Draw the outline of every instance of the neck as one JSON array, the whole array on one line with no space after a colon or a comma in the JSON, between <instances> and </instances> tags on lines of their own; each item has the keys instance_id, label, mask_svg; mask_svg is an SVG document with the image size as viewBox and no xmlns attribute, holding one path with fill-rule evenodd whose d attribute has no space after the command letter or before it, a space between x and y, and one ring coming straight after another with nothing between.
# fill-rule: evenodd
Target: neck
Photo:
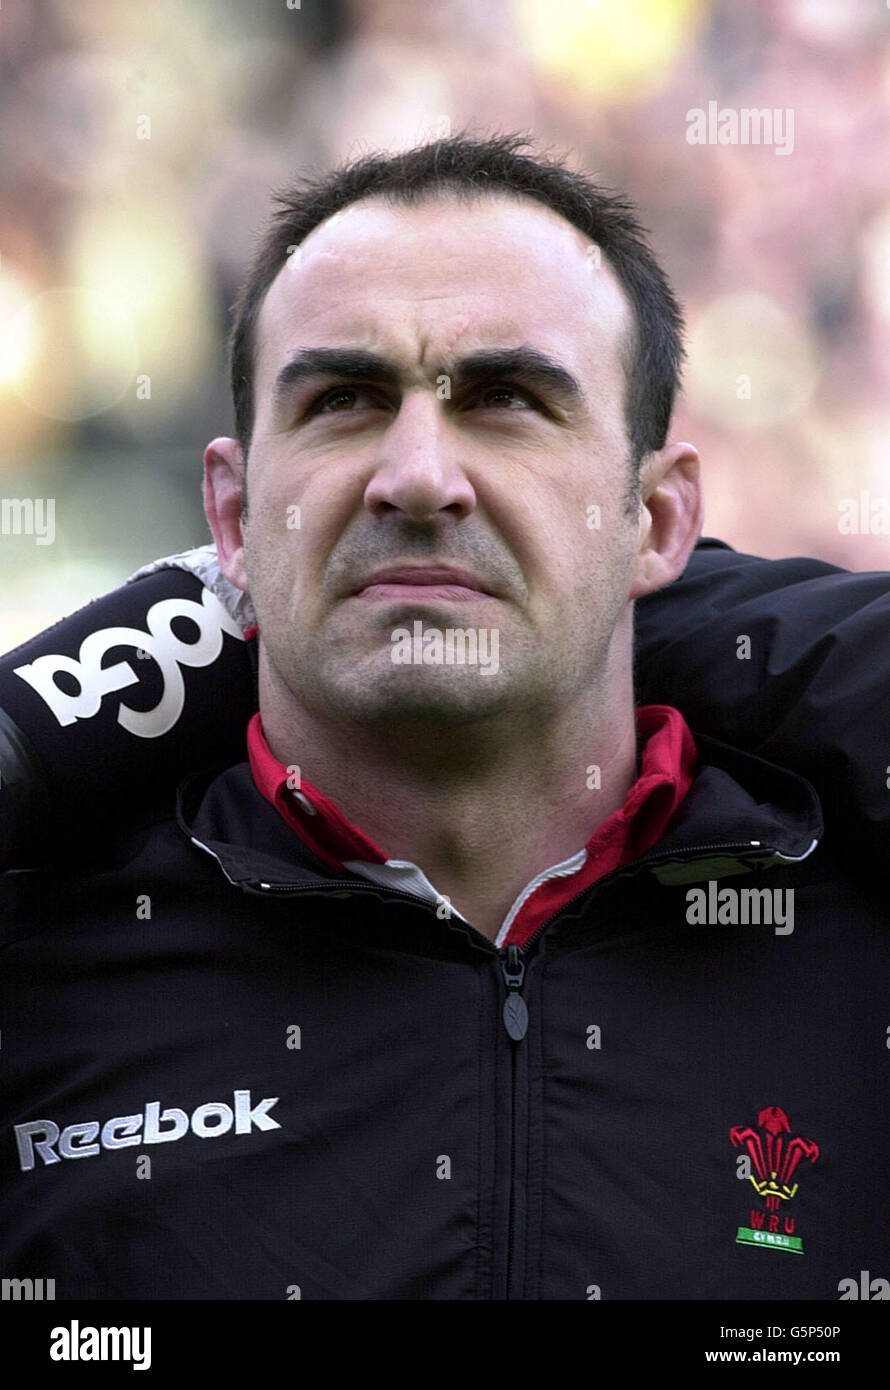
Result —
<instances>
[{"instance_id":1,"label":"neck","mask_svg":"<svg viewBox=\"0 0 890 1390\"><path fill-rule=\"evenodd\" d=\"M448 729L405 725L369 729L329 723L323 714L300 705L260 661L260 706L264 735L272 753L284 764L298 764L304 777L318 787L392 858L412 861L477 930L493 940L516 897L534 876L584 847L598 825L622 805L636 776L637 753L633 696L629 665L618 688L586 694L554 718L525 718L521 731L502 718Z\"/></svg>"}]
</instances>

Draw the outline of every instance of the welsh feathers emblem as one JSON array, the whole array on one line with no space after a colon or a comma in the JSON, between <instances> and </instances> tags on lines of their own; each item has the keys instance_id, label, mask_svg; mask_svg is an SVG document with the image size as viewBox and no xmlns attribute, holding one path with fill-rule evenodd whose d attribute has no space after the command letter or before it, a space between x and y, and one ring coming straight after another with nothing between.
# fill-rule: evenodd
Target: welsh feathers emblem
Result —
<instances>
[{"instance_id":1,"label":"welsh feathers emblem","mask_svg":"<svg viewBox=\"0 0 890 1390\"><path fill-rule=\"evenodd\" d=\"M819 1156L819 1146L811 1140L791 1135L791 1124L786 1114L778 1105L761 1110L757 1118L758 1129L734 1125L730 1130L730 1139L735 1147L744 1147L750 1161L751 1170L749 1178L758 1194L764 1201L766 1210L751 1208L750 1225L738 1227L736 1243L762 1245L803 1254L803 1240L795 1234L795 1219L787 1213L787 1205L797 1195L802 1162L815 1163Z\"/></svg>"}]
</instances>

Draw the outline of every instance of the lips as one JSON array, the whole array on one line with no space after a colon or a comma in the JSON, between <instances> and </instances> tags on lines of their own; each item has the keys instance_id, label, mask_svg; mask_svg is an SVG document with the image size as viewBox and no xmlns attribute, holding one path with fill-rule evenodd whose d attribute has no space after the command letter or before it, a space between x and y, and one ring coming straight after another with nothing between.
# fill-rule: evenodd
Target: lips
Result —
<instances>
[{"instance_id":1,"label":"lips","mask_svg":"<svg viewBox=\"0 0 890 1390\"><path fill-rule=\"evenodd\" d=\"M373 597L414 597L417 591L421 591L420 597L447 597L454 598L490 596L492 592L486 584L470 572L462 569L442 566L393 566L375 572L366 578L353 592L354 596ZM422 594L424 589L430 592L426 595Z\"/></svg>"}]
</instances>

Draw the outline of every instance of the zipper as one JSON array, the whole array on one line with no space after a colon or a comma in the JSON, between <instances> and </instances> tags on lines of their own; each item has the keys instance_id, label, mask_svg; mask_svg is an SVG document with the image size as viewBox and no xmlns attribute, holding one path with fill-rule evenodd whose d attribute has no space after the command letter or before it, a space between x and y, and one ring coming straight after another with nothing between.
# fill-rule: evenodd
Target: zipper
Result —
<instances>
[{"instance_id":1,"label":"zipper","mask_svg":"<svg viewBox=\"0 0 890 1390\"><path fill-rule=\"evenodd\" d=\"M515 1045L526 1036L528 1024L528 1009L521 992L526 966L519 947L514 943L509 943L501 960L501 967L507 989L502 1015L506 1030ZM515 1242L515 1196L517 1081L517 1046L511 1048L509 1175L506 1254L505 1259L505 1295L509 1300Z\"/></svg>"},{"instance_id":2,"label":"zipper","mask_svg":"<svg viewBox=\"0 0 890 1390\"><path fill-rule=\"evenodd\" d=\"M527 1006L520 992L525 974L525 962L522 957L520 947L514 943L510 943L504 948L506 955L500 962L507 988L507 993L503 1007L503 1018L507 1033L514 1042L521 1041L526 1035L528 1024L528 1011Z\"/></svg>"}]
</instances>

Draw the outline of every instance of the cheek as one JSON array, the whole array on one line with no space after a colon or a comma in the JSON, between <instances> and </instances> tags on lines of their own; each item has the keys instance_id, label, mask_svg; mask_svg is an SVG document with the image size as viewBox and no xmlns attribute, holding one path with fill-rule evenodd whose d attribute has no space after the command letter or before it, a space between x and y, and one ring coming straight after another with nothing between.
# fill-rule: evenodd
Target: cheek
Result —
<instances>
[{"instance_id":1,"label":"cheek","mask_svg":"<svg viewBox=\"0 0 890 1390\"><path fill-rule=\"evenodd\" d=\"M630 529L623 507L614 498L604 499L602 492L593 486L560 499L559 508L553 507L545 525L538 527L539 572L550 573L563 588L588 588L596 575L615 575L623 573L632 562L637 537L636 528Z\"/></svg>"},{"instance_id":2,"label":"cheek","mask_svg":"<svg viewBox=\"0 0 890 1390\"><path fill-rule=\"evenodd\" d=\"M274 620L277 615L285 615L289 606L288 596L293 590L296 577L303 567L300 563L300 531L288 528L287 504L267 501L255 508L252 498L250 512L245 534L245 562L251 595L258 610L264 609L267 620Z\"/></svg>"},{"instance_id":3,"label":"cheek","mask_svg":"<svg viewBox=\"0 0 890 1390\"><path fill-rule=\"evenodd\" d=\"M309 563L322 563L350 522L361 510L366 482L354 458L347 461L320 460L302 457L299 464L283 459L277 462L257 499L256 514L259 532L270 537L285 536L300 553L306 554ZM251 512L254 513L254 498L251 494Z\"/></svg>"},{"instance_id":4,"label":"cheek","mask_svg":"<svg viewBox=\"0 0 890 1390\"><path fill-rule=\"evenodd\" d=\"M627 603L637 550L637 527L628 525L628 519L621 507L600 508L595 504L595 509L585 513L583 525L574 532L577 538L572 547L571 565L578 592L589 606L605 614L615 615Z\"/></svg>"},{"instance_id":5,"label":"cheek","mask_svg":"<svg viewBox=\"0 0 890 1390\"><path fill-rule=\"evenodd\" d=\"M326 605L325 577L328 558L346 523L331 507L331 498L311 500L305 491L299 502L293 501L294 491L275 493L268 492L255 504L252 496L249 519L245 532L245 563L249 587L258 615L262 615L261 626L294 629L312 627L319 621Z\"/></svg>"}]
</instances>

